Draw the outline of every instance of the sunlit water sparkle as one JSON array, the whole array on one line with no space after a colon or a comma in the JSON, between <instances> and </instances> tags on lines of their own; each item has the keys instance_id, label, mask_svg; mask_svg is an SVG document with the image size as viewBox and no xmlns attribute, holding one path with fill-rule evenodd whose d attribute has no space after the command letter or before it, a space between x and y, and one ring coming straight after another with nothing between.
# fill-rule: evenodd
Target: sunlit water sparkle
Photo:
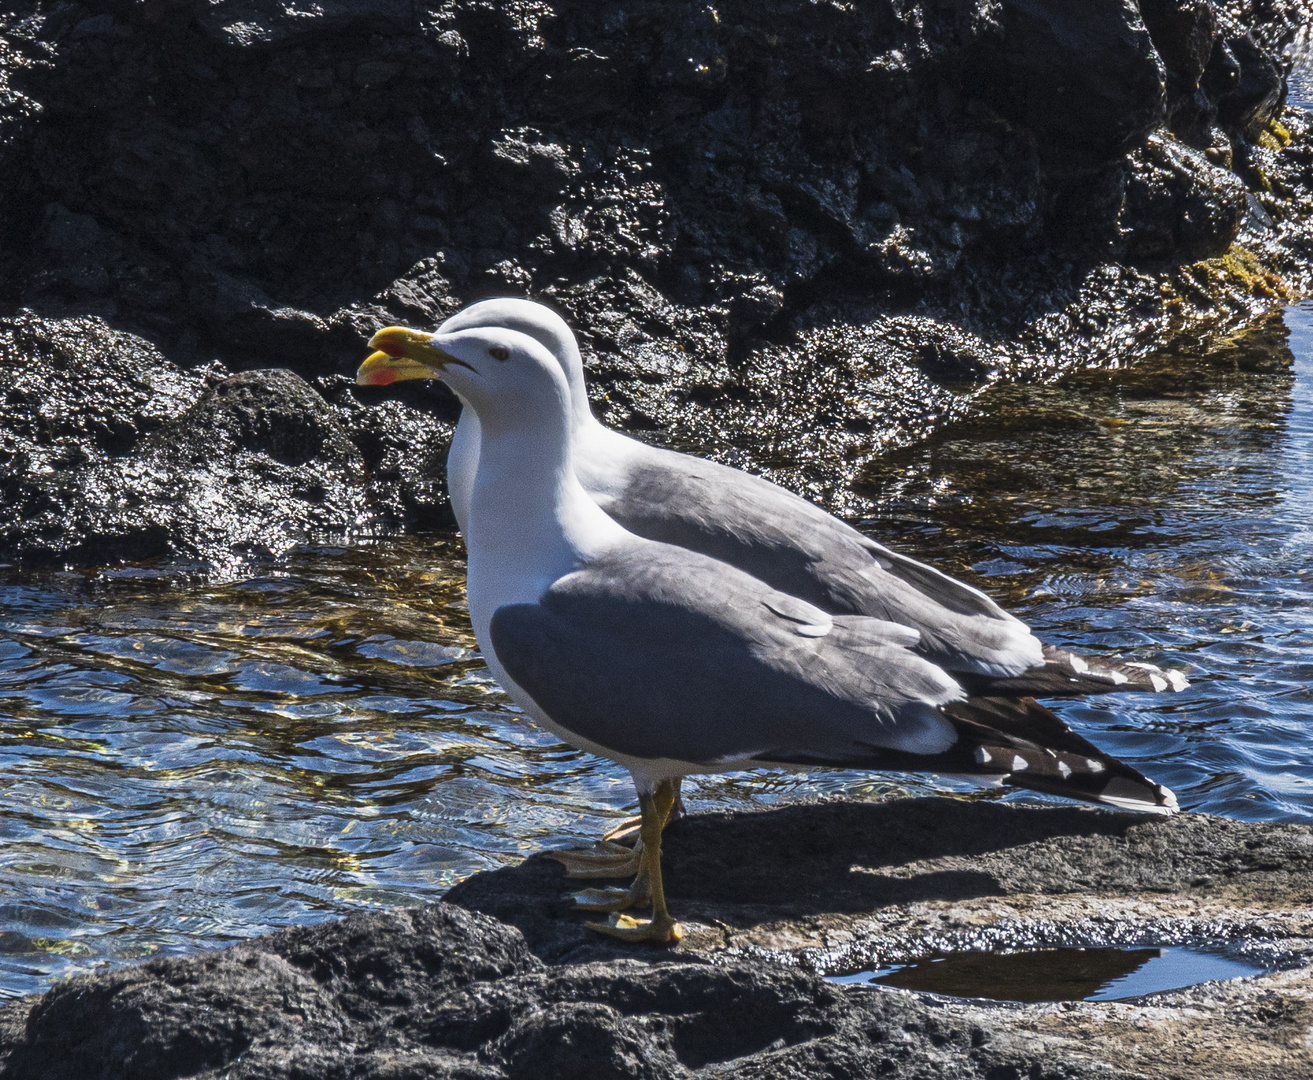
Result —
<instances>
[{"instance_id":1,"label":"sunlit water sparkle","mask_svg":"<svg viewBox=\"0 0 1313 1080\"><path fill-rule=\"evenodd\" d=\"M613 764L575 751L522 721L482 668L463 607L460 541L412 539L307 552L226 583L178 568L131 567L98 573L26 573L0 567L0 761L6 781L0 816L0 994L32 993L66 972L218 944L364 907L426 902L472 871L514 862L539 847L593 838L633 803L628 777ZM997 393L988 420L882 462L863 479L881 510L863 529L981 584L1055 642L1190 668L1192 688L1164 699L1121 696L1062 706L1064 716L1087 736L1175 789L1185 807L1257 820L1313 820L1313 622L1313 308L1293 308L1279 321L1207 354L1158 357L1127 372L1086 373L1056 387L1014 387ZM976 785L944 778L822 772L730 774L691 782L693 811L832 794L978 793Z\"/></svg>"}]
</instances>

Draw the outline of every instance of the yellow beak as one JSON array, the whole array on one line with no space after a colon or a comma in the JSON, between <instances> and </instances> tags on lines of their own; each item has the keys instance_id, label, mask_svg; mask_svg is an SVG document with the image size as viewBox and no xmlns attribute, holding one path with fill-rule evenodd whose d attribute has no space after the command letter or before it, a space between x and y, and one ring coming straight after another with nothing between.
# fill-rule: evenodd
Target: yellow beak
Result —
<instances>
[{"instance_id":1,"label":"yellow beak","mask_svg":"<svg viewBox=\"0 0 1313 1080\"><path fill-rule=\"evenodd\" d=\"M431 344L431 334L396 326L382 329L372 337L368 345L375 350L358 368L356 381L358 385L384 386L399 381L438 378L443 367L456 359Z\"/></svg>"}]
</instances>

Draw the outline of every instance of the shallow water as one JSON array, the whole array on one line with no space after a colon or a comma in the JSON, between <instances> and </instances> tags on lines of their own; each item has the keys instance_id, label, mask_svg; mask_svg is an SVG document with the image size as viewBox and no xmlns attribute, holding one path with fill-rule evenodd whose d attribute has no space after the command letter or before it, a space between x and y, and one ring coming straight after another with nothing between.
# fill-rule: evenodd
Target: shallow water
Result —
<instances>
[{"instance_id":1,"label":"shallow water","mask_svg":"<svg viewBox=\"0 0 1313 1080\"><path fill-rule=\"evenodd\" d=\"M542 845L594 837L633 801L627 777L612 764L569 749L520 720L481 667L462 606L460 541L413 539L342 550L311 550L223 583L173 568L35 575L0 569L0 759L7 782L0 810L0 994L30 993L71 970L225 942L355 909L432 900L464 874L516 860ZM881 509L864 529L982 584L1055 642L1190 668L1192 689L1164 699L1111 698L1062 708L1078 730L1175 789L1183 806L1258 820L1313 820L1313 625L1313 308L1293 308L1281 319L1206 354L1162 356L1128 371L1088 373L1056 387L1012 387L993 396L989 420L883 462L862 481ZM824 773L722 775L690 783L691 809L721 808L829 793L977 792L975 785L943 778Z\"/></svg>"},{"instance_id":2,"label":"shallow water","mask_svg":"<svg viewBox=\"0 0 1313 1080\"><path fill-rule=\"evenodd\" d=\"M830 978L837 983L867 986L891 986L954 996L1028 1002L1075 1000L1115 1001L1187 987L1206 981L1225 980L1262 973L1266 969L1256 964L1196 948L1169 946L1121 948L1064 948L1002 953L964 952Z\"/></svg>"}]
</instances>

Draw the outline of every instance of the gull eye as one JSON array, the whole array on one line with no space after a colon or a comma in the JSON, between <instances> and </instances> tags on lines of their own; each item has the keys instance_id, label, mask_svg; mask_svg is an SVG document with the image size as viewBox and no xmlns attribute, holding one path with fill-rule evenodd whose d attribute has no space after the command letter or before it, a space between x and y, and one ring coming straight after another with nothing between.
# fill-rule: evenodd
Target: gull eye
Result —
<instances>
[{"instance_id":1,"label":"gull eye","mask_svg":"<svg viewBox=\"0 0 1313 1080\"><path fill-rule=\"evenodd\" d=\"M504 361L508 359L510 354L507 348L500 346L491 346L488 351L491 356L500 361Z\"/></svg>"}]
</instances>

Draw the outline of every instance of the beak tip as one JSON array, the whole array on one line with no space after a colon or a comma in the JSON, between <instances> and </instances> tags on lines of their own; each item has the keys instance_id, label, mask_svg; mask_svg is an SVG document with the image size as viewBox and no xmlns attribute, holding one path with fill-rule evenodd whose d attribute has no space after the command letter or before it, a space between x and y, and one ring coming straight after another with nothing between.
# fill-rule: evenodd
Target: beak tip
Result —
<instances>
[{"instance_id":1,"label":"beak tip","mask_svg":"<svg viewBox=\"0 0 1313 1080\"><path fill-rule=\"evenodd\" d=\"M369 348L385 353L394 358L403 358L406 354L406 347L420 337L427 339L428 335L403 327L392 326L379 330L371 338L368 344Z\"/></svg>"}]
</instances>

